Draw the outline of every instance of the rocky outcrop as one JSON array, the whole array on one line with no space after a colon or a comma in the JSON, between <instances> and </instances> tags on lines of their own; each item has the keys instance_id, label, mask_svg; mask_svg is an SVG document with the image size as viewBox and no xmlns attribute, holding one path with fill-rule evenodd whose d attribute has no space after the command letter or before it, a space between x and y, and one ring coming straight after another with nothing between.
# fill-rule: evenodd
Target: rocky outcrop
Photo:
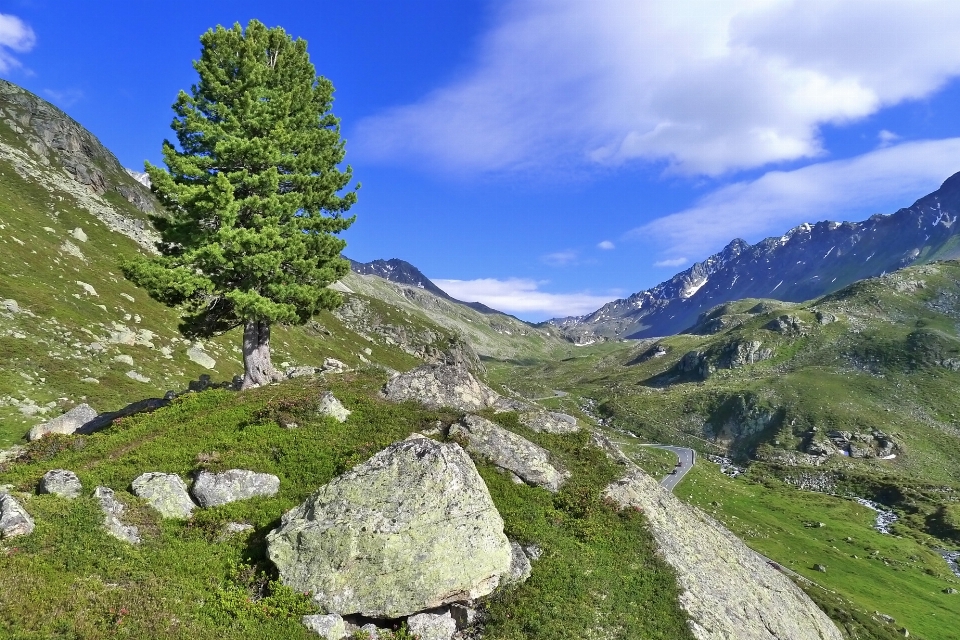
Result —
<instances>
[{"instance_id":1,"label":"rocky outcrop","mask_svg":"<svg viewBox=\"0 0 960 640\"><path fill-rule=\"evenodd\" d=\"M479 381L468 371L461 367L445 365L425 365L396 376L384 386L383 394L386 399L397 402L408 401L416 401L431 408L448 407L461 411L474 411L493 406L501 399L499 395L487 386Z\"/></svg>"},{"instance_id":2,"label":"rocky outcrop","mask_svg":"<svg viewBox=\"0 0 960 640\"><path fill-rule=\"evenodd\" d=\"M199 473L191 489L191 493L201 507L207 508L218 506L239 500L248 499L257 496L273 496L278 492L280 481L278 477L270 474L253 472L248 470L232 469L221 473L215 474L204 471Z\"/></svg>"},{"instance_id":3,"label":"rocky outcrop","mask_svg":"<svg viewBox=\"0 0 960 640\"><path fill-rule=\"evenodd\" d=\"M719 365L723 368L737 368L743 366L757 363L772 358L773 352L771 348L762 348L762 341L753 341L748 341L736 342L728 345L720 359Z\"/></svg>"},{"instance_id":4,"label":"rocky outcrop","mask_svg":"<svg viewBox=\"0 0 960 640\"><path fill-rule=\"evenodd\" d=\"M57 469L46 472L39 483L38 492L42 494L52 494L71 499L79 497L82 491L82 486L80 480L74 472L67 470Z\"/></svg>"},{"instance_id":5,"label":"rocky outcrop","mask_svg":"<svg viewBox=\"0 0 960 640\"><path fill-rule=\"evenodd\" d=\"M149 472L141 475L132 482L132 488L134 495L144 499L165 518L189 518L195 506L188 493L186 485L179 475L154 472Z\"/></svg>"},{"instance_id":6,"label":"rocky outcrop","mask_svg":"<svg viewBox=\"0 0 960 640\"><path fill-rule=\"evenodd\" d=\"M808 333L808 326L797 316L788 314L779 316L768 323L765 328L771 331L788 336L800 336Z\"/></svg>"},{"instance_id":7,"label":"rocky outcrop","mask_svg":"<svg viewBox=\"0 0 960 640\"><path fill-rule=\"evenodd\" d=\"M27 436L28 440L33 441L40 439L45 434L72 434L85 425L97 418L98 414L93 408L86 404L81 404L74 407L67 412L45 423L32 427Z\"/></svg>"},{"instance_id":8,"label":"rocky outcrop","mask_svg":"<svg viewBox=\"0 0 960 640\"><path fill-rule=\"evenodd\" d=\"M141 541L138 528L133 525L124 524L122 517L126 507L115 498L114 490L99 485L95 490L93 495L98 502L104 514L104 526L111 535L122 541L137 545Z\"/></svg>"},{"instance_id":9,"label":"rocky outcrop","mask_svg":"<svg viewBox=\"0 0 960 640\"><path fill-rule=\"evenodd\" d=\"M356 614L379 618L398 618L450 603L469 600L491 593L510 566L511 547L503 531L502 520L481 477L467 454L456 443L441 443L417 435L393 445L319 489L301 505L283 515L280 527L267 535L269 557L278 568L282 582L298 591L312 591L314 601L327 613Z\"/></svg>"},{"instance_id":10,"label":"rocky outcrop","mask_svg":"<svg viewBox=\"0 0 960 640\"><path fill-rule=\"evenodd\" d=\"M10 538L24 535L28 535L33 532L35 525L32 518L13 496L8 493L2 493L0 496L0 537L5 538Z\"/></svg>"},{"instance_id":11,"label":"rocky outcrop","mask_svg":"<svg viewBox=\"0 0 960 640\"><path fill-rule=\"evenodd\" d=\"M606 487L605 496L623 508L637 508L642 510L663 557L676 571L681 590L680 603L689 615L691 630L699 640L717 640L731 638L739 640L842 640L841 634L830 620L791 580L771 566L721 525L695 508L681 502L638 468L633 467L623 478Z\"/></svg>"},{"instance_id":12,"label":"rocky outcrop","mask_svg":"<svg viewBox=\"0 0 960 640\"><path fill-rule=\"evenodd\" d=\"M450 427L449 437L464 441L467 451L488 459L495 465L513 473L526 482L556 492L569 476L568 472L560 470L551 463L549 452L522 437L478 416L469 415Z\"/></svg>"},{"instance_id":13,"label":"rocky outcrop","mask_svg":"<svg viewBox=\"0 0 960 640\"><path fill-rule=\"evenodd\" d=\"M558 412L540 411L533 411L531 412L522 413L519 417L521 424L536 432L543 432L553 434L564 434L576 432L580 428L575 417Z\"/></svg>"}]
</instances>

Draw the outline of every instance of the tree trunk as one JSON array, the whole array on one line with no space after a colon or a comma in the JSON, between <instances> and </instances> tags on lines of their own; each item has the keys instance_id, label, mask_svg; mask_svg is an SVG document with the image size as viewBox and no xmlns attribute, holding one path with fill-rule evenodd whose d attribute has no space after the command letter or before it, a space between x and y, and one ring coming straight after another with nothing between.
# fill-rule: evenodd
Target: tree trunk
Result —
<instances>
[{"instance_id":1,"label":"tree trunk","mask_svg":"<svg viewBox=\"0 0 960 640\"><path fill-rule=\"evenodd\" d=\"M269 341L270 333L270 324L264 321L248 320L244 328L243 343L243 354L245 373L241 389L247 389L261 386L282 379L281 374L272 366Z\"/></svg>"}]
</instances>

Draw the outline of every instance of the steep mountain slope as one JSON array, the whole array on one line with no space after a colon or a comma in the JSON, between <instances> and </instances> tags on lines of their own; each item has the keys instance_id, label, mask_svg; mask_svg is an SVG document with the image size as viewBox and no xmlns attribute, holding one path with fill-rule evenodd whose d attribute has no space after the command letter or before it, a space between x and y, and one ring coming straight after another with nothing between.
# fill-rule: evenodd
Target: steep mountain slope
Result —
<instances>
[{"instance_id":1,"label":"steep mountain slope","mask_svg":"<svg viewBox=\"0 0 960 640\"><path fill-rule=\"evenodd\" d=\"M589 315L551 321L575 341L587 342L598 337L636 338L676 334L693 325L700 314L720 303L747 298L773 298L778 300L799 302L835 291L858 280L890 272L911 264L960 257L959 225L955 224L960 211L960 173L946 180L939 189L891 215L876 215L863 222L822 222L800 225L779 238L769 238L752 246L737 238L721 251L653 288L610 303Z\"/></svg>"}]
</instances>

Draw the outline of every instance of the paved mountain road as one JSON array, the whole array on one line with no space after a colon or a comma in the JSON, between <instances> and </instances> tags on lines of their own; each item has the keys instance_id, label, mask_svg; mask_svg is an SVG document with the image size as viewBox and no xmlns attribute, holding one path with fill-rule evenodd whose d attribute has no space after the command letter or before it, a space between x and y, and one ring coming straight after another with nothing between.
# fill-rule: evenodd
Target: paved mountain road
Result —
<instances>
[{"instance_id":1,"label":"paved mountain road","mask_svg":"<svg viewBox=\"0 0 960 640\"><path fill-rule=\"evenodd\" d=\"M690 470L695 463L696 459L695 451L693 449L669 445L646 445L670 451L677 455L679 461L682 465L676 468L677 474L669 474L661 480L661 486L672 492L676 486Z\"/></svg>"}]
</instances>

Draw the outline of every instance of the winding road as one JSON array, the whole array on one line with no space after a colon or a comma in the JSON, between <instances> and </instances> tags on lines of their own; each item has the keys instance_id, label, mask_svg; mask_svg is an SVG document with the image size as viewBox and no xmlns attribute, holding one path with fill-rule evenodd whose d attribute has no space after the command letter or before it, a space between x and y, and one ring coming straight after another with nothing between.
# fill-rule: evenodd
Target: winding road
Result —
<instances>
[{"instance_id":1,"label":"winding road","mask_svg":"<svg viewBox=\"0 0 960 640\"><path fill-rule=\"evenodd\" d=\"M694 449L669 445L646 445L670 451L677 455L679 461L682 465L676 468L676 474L669 474L661 480L661 486L672 492L676 486L690 470L695 463L696 459L696 455Z\"/></svg>"}]
</instances>

